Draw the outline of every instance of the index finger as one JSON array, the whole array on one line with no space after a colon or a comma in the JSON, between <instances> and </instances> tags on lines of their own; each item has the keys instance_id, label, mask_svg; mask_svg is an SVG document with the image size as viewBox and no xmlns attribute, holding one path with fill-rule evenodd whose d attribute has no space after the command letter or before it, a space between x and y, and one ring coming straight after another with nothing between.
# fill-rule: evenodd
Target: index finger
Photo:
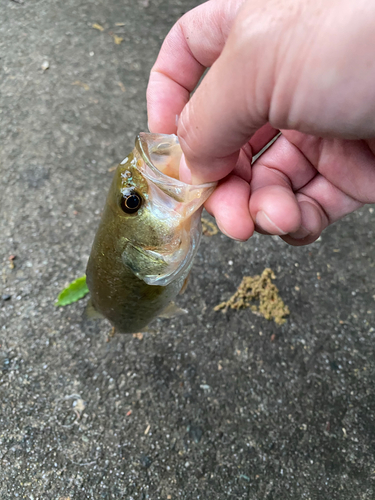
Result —
<instances>
[{"instance_id":1,"label":"index finger","mask_svg":"<svg viewBox=\"0 0 375 500\"><path fill-rule=\"evenodd\" d=\"M206 68L211 66L219 56L223 48L233 20L239 8L244 0L211 0L186 13L173 27L164 41L157 59L151 71L147 92L148 121L150 131L169 134L176 133L178 117L186 104L189 100L191 92L194 90Z\"/></svg>"}]
</instances>

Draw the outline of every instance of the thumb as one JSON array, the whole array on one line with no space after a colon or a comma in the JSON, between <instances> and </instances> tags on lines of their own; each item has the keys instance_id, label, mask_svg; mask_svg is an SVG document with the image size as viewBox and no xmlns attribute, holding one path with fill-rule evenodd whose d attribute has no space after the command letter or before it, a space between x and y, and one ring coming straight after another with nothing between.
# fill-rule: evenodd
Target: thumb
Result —
<instances>
[{"instance_id":1,"label":"thumb","mask_svg":"<svg viewBox=\"0 0 375 500\"><path fill-rule=\"evenodd\" d=\"M184 154L182 158L180 175L182 179L193 184L214 181L221 179L228 175L235 167L241 147L245 145L256 131L268 121L268 108L266 94L266 87L259 90L258 71L256 62L251 55L255 51L241 45L238 23L235 23L221 54L211 67L198 88L184 108L179 118L177 134Z\"/></svg>"}]
</instances>

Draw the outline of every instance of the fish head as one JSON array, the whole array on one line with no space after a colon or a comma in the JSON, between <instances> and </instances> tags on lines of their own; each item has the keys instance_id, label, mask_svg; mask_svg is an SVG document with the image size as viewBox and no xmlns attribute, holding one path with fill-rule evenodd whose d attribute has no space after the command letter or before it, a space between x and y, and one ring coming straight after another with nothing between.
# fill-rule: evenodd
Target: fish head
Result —
<instances>
[{"instance_id":1,"label":"fish head","mask_svg":"<svg viewBox=\"0 0 375 500\"><path fill-rule=\"evenodd\" d=\"M179 277L185 276L189 271L201 237L201 229L200 216L203 204L215 187L217 183L208 183L200 185L189 185L179 180L179 165L182 152L176 135L142 134L137 137L135 149L117 168L107 202L116 217L123 264L131 269L136 276L151 285L165 286Z\"/></svg>"}]
</instances>

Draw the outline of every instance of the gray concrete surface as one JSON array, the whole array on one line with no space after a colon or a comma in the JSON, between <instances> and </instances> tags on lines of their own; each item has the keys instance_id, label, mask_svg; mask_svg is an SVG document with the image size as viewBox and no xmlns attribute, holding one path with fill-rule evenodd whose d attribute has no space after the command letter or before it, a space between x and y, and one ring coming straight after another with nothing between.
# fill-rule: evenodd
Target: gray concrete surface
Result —
<instances>
[{"instance_id":1,"label":"gray concrete surface","mask_svg":"<svg viewBox=\"0 0 375 500\"><path fill-rule=\"evenodd\" d=\"M368 206L326 231L319 241L307 248L292 248L277 239L256 236L246 243L232 242L222 235L204 237L187 291L178 302L192 313L174 320L158 320L153 331L142 338L120 336L107 344L108 322L87 320L84 314L85 300L64 309L54 308L54 299L65 284L83 273L110 179L108 169L122 159L132 147L136 132L146 129L145 90L149 71L165 34L180 15L199 2L176 0L24 0L24 4L2 0L0 10L0 253L2 266L0 315L0 500L156 499L346 500L375 498L375 407L374 384L375 339L374 308L375 304L374 209ZM233 293L244 275L255 275L269 265L276 272L279 291L292 312L286 324L280 327L248 311L215 313L213 307ZM110 31L124 39L116 46ZM94 22L105 27L103 33L91 27ZM17 255L10 270L10 255ZM50 69L40 69L45 60Z\"/></svg>"}]
</instances>

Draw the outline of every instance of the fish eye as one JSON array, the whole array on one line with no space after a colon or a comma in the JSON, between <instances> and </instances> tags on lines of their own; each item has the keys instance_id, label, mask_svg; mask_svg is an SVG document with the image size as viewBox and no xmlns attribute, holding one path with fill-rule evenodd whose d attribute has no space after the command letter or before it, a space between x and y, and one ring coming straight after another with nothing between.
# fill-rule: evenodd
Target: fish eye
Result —
<instances>
[{"instance_id":1,"label":"fish eye","mask_svg":"<svg viewBox=\"0 0 375 500\"><path fill-rule=\"evenodd\" d=\"M136 192L135 191L131 191L131 192L125 195L125 193L122 197L121 203L121 207L124 212L128 214L133 214L137 212L141 206L142 204L142 199L140 195Z\"/></svg>"}]
</instances>

